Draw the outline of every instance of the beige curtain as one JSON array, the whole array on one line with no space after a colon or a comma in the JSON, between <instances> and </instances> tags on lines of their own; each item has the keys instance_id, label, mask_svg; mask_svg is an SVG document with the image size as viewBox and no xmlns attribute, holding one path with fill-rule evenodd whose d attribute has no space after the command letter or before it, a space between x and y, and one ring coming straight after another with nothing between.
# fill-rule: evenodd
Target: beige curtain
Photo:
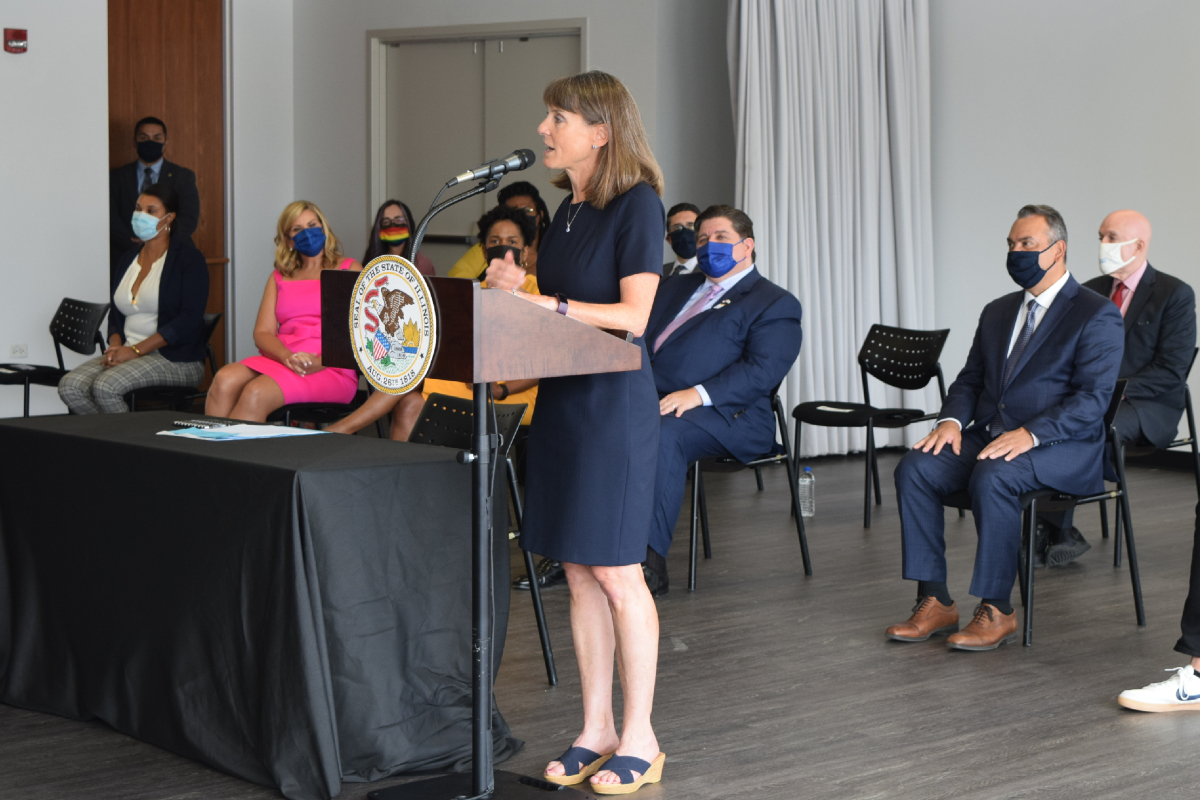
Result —
<instances>
[{"instance_id":1,"label":"beige curtain","mask_svg":"<svg viewBox=\"0 0 1200 800\"><path fill-rule=\"evenodd\" d=\"M934 328L931 213L928 0L730 0L728 51L736 135L736 201L755 222L760 269L770 279L792 291L804 305L804 342L799 360L781 389L787 407L809 400L863 401L857 351L873 323L921 329ZM864 430L805 427L802 456L864 450ZM870 394L873 404L937 410L939 403L934 383L924 392L901 392L873 381ZM878 431L878 445L911 443L929 429L923 425L904 431Z\"/></svg>"}]
</instances>

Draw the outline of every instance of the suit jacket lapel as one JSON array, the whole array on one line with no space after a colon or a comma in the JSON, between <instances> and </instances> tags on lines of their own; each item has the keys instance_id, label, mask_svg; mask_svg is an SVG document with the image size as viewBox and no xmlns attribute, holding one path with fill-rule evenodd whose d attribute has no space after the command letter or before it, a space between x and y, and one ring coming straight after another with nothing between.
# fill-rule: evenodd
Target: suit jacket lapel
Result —
<instances>
[{"instance_id":1,"label":"suit jacket lapel","mask_svg":"<svg viewBox=\"0 0 1200 800\"><path fill-rule=\"evenodd\" d=\"M713 307L694 316L678 328L672 335L668 342L679 337L719 308L734 304L752 289L754 284L759 280L760 275L757 270L743 278L729 291L718 297Z\"/></svg>"},{"instance_id":2,"label":"suit jacket lapel","mask_svg":"<svg viewBox=\"0 0 1200 800\"><path fill-rule=\"evenodd\" d=\"M1003 330L996 335L993 345L995 356L993 362L997 367L996 381L997 390L1001 386L1006 365L1009 346L1014 328L1018 320L1024 297L1024 292L1018 292L1010 296L1008 304L1001 317L1005 324Z\"/></svg>"},{"instance_id":3,"label":"suit jacket lapel","mask_svg":"<svg viewBox=\"0 0 1200 800\"><path fill-rule=\"evenodd\" d=\"M675 293L665 299L658 316L651 320L645 339L651 346L661 332L678 314L704 278L698 271L677 278L668 285Z\"/></svg>"},{"instance_id":4,"label":"suit jacket lapel","mask_svg":"<svg viewBox=\"0 0 1200 800\"><path fill-rule=\"evenodd\" d=\"M1029 363L1035 351L1042 345L1073 306L1075 297L1078 293L1079 285L1072 276L1062 288L1043 318L1032 335L1025 349L1017 363L1009 380L1009 386L1025 365Z\"/></svg>"},{"instance_id":5,"label":"suit jacket lapel","mask_svg":"<svg viewBox=\"0 0 1200 800\"><path fill-rule=\"evenodd\" d=\"M1124 330L1128 332L1154 293L1155 285L1155 271L1148 263L1146 269L1134 293L1127 311L1124 317Z\"/></svg>"}]
</instances>

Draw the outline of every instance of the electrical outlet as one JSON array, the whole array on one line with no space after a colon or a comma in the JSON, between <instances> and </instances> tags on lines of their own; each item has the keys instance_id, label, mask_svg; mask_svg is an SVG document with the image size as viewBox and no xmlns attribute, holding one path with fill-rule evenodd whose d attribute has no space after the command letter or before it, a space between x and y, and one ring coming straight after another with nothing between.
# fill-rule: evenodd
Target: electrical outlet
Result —
<instances>
[{"instance_id":1,"label":"electrical outlet","mask_svg":"<svg viewBox=\"0 0 1200 800\"><path fill-rule=\"evenodd\" d=\"M10 347L10 357L15 358L28 358L28 349L26 344L12 344Z\"/></svg>"}]
</instances>

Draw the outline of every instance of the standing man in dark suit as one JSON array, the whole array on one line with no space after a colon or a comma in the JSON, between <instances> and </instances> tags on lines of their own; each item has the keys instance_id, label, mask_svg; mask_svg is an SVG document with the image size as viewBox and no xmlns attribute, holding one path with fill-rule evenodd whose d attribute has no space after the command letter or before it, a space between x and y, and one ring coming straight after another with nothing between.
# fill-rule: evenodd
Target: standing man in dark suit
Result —
<instances>
[{"instance_id":1,"label":"standing man in dark suit","mask_svg":"<svg viewBox=\"0 0 1200 800\"><path fill-rule=\"evenodd\" d=\"M678 274L686 274L695 270L697 261L695 223L700 210L696 205L684 202L672 206L668 212L666 239L676 256L675 260L663 265L663 279Z\"/></svg>"},{"instance_id":2,"label":"standing man in dark suit","mask_svg":"<svg viewBox=\"0 0 1200 800\"><path fill-rule=\"evenodd\" d=\"M1189 285L1152 267L1147 260L1152 231L1149 220L1135 210L1120 210L1107 215L1100 227L1100 271L1104 274L1083 284L1114 302L1124 318L1124 353L1118 377L1129 380L1115 420L1118 433L1124 443L1146 442L1162 449L1174 440L1185 405L1185 384L1197 337L1194 292ZM1072 523L1074 510L1040 515L1038 550L1050 567L1068 564L1091 547Z\"/></svg>"},{"instance_id":3,"label":"standing man in dark suit","mask_svg":"<svg viewBox=\"0 0 1200 800\"><path fill-rule=\"evenodd\" d=\"M123 254L141 244L134 234L131 219L137 199L144 187L161 183L174 189L179 199L179 213L173 224L172 241L189 241L198 224L200 205L194 171L165 160L163 155L167 142L167 128L163 121L155 117L144 117L135 125L134 142L138 156L137 160L110 171L110 264L115 266Z\"/></svg>"},{"instance_id":4,"label":"standing man in dark suit","mask_svg":"<svg viewBox=\"0 0 1200 800\"><path fill-rule=\"evenodd\" d=\"M1016 575L1022 528L1021 493L1046 487L1073 494L1090 494L1103 490L1104 420L1124 352L1121 314L1112 302L1077 283L1066 269L1067 231L1061 216L1050 206L1032 205L1021 208L1008 236L1007 270L1022 290L992 301L983 310L967 362L948 392L935 429L902 458L894 473L902 528L904 578L918 581L918 601L910 620L887 628L887 638L907 642L927 640L932 634L953 633L946 642L952 649L989 650L1016 639L1017 619L1009 600ZM948 591L942 496L969 488L978 539L971 593L981 598L970 624L959 633L959 612Z\"/></svg>"},{"instance_id":5,"label":"standing man in dark suit","mask_svg":"<svg viewBox=\"0 0 1200 800\"><path fill-rule=\"evenodd\" d=\"M668 583L665 561L681 506L689 463L700 458L723 456L748 461L770 451L776 442L776 427L770 396L797 358L802 340L800 303L791 293L763 278L755 267L753 222L742 211L728 206L711 206L696 218L698 270L663 282L655 298L645 335L660 402L661 421L655 491L655 511L644 570L652 594L666 594Z\"/></svg>"}]
</instances>

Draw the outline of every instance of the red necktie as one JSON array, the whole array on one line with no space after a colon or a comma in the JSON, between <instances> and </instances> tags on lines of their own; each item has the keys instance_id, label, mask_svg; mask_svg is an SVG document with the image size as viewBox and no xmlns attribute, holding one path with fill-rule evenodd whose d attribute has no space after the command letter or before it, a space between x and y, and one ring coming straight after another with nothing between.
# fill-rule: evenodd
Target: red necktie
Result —
<instances>
[{"instance_id":1,"label":"red necktie","mask_svg":"<svg viewBox=\"0 0 1200 800\"><path fill-rule=\"evenodd\" d=\"M1127 288L1123 282L1119 281L1111 298L1123 315L1124 313L1122 306L1127 292Z\"/></svg>"}]
</instances>

